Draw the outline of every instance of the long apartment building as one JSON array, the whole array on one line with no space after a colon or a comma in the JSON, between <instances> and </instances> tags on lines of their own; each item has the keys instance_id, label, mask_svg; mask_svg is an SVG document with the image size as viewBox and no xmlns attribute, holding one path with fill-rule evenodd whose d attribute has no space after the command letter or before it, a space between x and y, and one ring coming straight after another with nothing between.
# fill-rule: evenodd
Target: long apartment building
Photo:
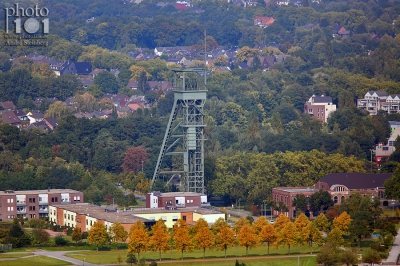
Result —
<instances>
[{"instance_id":1,"label":"long apartment building","mask_svg":"<svg viewBox=\"0 0 400 266\"><path fill-rule=\"evenodd\" d=\"M11 220L17 217L21 217L30 219L34 218L47 217L49 216L49 206L62 204L65 205L80 203L84 202L84 197L82 192L70 189L49 189L45 190L18 191L10 190L0 191L0 219L5 220Z\"/></svg>"},{"instance_id":2,"label":"long apartment building","mask_svg":"<svg viewBox=\"0 0 400 266\"><path fill-rule=\"evenodd\" d=\"M364 96L364 98L357 100L357 107L363 110L368 111L370 115L377 115L378 111L382 110L390 114L400 113L400 94L396 94L390 95L385 91L368 91Z\"/></svg>"},{"instance_id":3,"label":"long apartment building","mask_svg":"<svg viewBox=\"0 0 400 266\"><path fill-rule=\"evenodd\" d=\"M81 203L83 204L65 205L54 205L49 207L50 211L49 217L49 221L62 226L76 227L80 228L82 232L90 230L91 226L96 222L100 222L106 226L107 230L116 222L121 223L128 232L131 226L135 223L140 220L148 227L150 227L160 219L163 220L168 228L172 228L174 224L178 219L182 219L190 224L195 222L201 218L204 218L208 223L212 224L219 218L225 218L225 214L220 212L204 208L144 208L117 210L105 208L87 203Z\"/></svg>"}]
</instances>

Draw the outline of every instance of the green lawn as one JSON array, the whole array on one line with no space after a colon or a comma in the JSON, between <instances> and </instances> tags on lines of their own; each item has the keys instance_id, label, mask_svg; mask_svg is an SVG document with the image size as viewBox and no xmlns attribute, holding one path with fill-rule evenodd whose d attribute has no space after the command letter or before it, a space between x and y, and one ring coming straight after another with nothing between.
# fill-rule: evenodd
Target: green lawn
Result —
<instances>
[{"instance_id":1,"label":"green lawn","mask_svg":"<svg viewBox=\"0 0 400 266\"><path fill-rule=\"evenodd\" d=\"M34 254L32 253L27 253L29 252L21 253L12 253L6 252L8 253L0 253L0 259L9 258L19 258L28 256L32 256Z\"/></svg>"},{"instance_id":2,"label":"green lawn","mask_svg":"<svg viewBox=\"0 0 400 266\"><path fill-rule=\"evenodd\" d=\"M84 257L86 261L99 264L99 261L105 264L113 264L117 263L117 259L119 255L124 262L127 255L127 250L114 250L110 251L79 251L67 254L67 256L83 261ZM244 247L234 247L227 250L227 257L236 259L236 256L241 257L245 257L246 252ZM259 256L263 256L267 254L267 246L261 246L256 248L249 250L249 257ZM201 259L203 255L202 250L195 250L191 252L184 252L184 259ZM165 260L172 260L170 259L179 260L181 257L181 253L173 250L167 253L162 253L162 258ZM291 254L310 254L310 248L305 246L300 247L296 246L291 248ZM289 252L287 247L281 247L279 248L271 247L270 252L271 256L278 255L285 255ZM206 250L206 258L224 258L224 251L214 250L212 251ZM157 260L159 259L159 252L146 252L141 254L141 258L145 257L146 259Z\"/></svg>"},{"instance_id":3,"label":"green lawn","mask_svg":"<svg viewBox=\"0 0 400 266\"><path fill-rule=\"evenodd\" d=\"M244 263L248 266L295 266L299 265L304 266L312 266L316 265L316 257L311 257L309 258L300 258L298 261L298 258L286 258L256 259L252 259L248 260L238 259L239 263ZM222 261L218 261L200 262L202 261L194 262L186 262L178 263L180 262L168 263L159 263L159 265L171 266L175 265L196 266L234 266L236 259ZM300 262L300 264L297 263Z\"/></svg>"},{"instance_id":4,"label":"green lawn","mask_svg":"<svg viewBox=\"0 0 400 266\"><path fill-rule=\"evenodd\" d=\"M56 266L71 265L71 263L52 258L47 257L43 256L37 256L33 257L21 259L11 260L6 260L0 261L0 266L13 266L30 265L51 266Z\"/></svg>"}]
</instances>

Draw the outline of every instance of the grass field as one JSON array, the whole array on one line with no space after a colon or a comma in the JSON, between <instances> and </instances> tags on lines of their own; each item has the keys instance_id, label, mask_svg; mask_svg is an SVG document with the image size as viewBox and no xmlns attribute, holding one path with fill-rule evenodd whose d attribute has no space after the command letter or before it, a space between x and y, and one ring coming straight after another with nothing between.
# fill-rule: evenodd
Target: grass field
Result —
<instances>
[{"instance_id":1,"label":"grass field","mask_svg":"<svg viewBox=\"0 0 400 266\"><path fill-rule=\"evenodd\" d=\"M0 253L0 259L11 258L19 258L28 256L32 256L33 254L34 253L30 253L26 252L27 253Z\"/></svg>"},{"instance_id":2,"label":"grass field","mask_svg":"<svg viewBox=\"0 0 400 266\"><path fill-rule=\"evenodd\" d=\"M71 265L71 263L52 258L47 257L43 256L36 256L34 257L26 258L14 260L6 260L0 261L0 266L13 266L30 265L51 266L56 266Z\"/></svg>"},{"instance_id":3,"label":"grass field","mask_svg":"<svg viewBox=\"0 0 400 266\"><path fill-rule=\"evenodd\" d=\"M124 261L126 260L127 250L113 250L111 251L79 251L67 254L67 256L83 261L84 257L86 261L93 263L116 264L119 256ZM245 257L246 252L244 247L234 247L227 250L227 257L235 260L236 258ZM259 256L263 256L267 254L267 248L265 245L249 250L249 257ZM201 250L195 250L191 252L184 252L184 260L193 259L202 259L203 254ZM174 250L167 253L162 253L162 258L165 260L179 260L181 257L181 253ZM206 259L220 258L224 258L224 251L215 250L211 251L206 250ZM288 247L281 247L278 249L271 246L270 251L271 256L282 255L287 255L288 251ZM301 247L291 247L291 254L310 254L310 248L305 246ZM149 260L159 260L159 252L146 252L141 254L141 258L145 258ZM258 260L255 257L254 260Z\"/></svg>"}]
</instances>

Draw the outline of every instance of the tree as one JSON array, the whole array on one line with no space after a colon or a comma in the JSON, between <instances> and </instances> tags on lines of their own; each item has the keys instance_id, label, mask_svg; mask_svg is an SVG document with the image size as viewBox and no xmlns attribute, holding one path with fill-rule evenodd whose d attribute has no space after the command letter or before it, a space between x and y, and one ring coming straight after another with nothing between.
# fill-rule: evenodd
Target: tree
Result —
<instances>
[{"instance_id":1,"label":"tree","mask_svg":"<svg viewBox=\"0 0 400 266\"><path fill-rule=\"evenodd\" d=\"M144 251L146 251L149 246L149 237L145 229L145 225L141 221L137 221L134 225L132 225L129 236L128 251L128 253L137 253L138 256L138 260L140 260L140 253Z\"/></svg>"},{"instance_id":2,"label":"tree","mask_svg":"<svg viewBox=\"0 0 400 266\"><path fill-rule=\"evenodd\" d=\"M57 101L55 103L51 104L45 114L48 117L52 117L59 118L69 114L70 112L70 110L68 108L66 103L65 102Z\"/></svg>"},{"instance_id":3,"label":"tree","mask_svg":"<svg viewBox=\"0 0 400 266\"><path fill-rule=\"evenodd\" d=\"M168 233L167 228L163 220L161 219L160 219L153 225L152 230L152 234L150 238L149 244L152 249L152 250L160 252L159 253L159 258L161 262L161 251L165 252L169 250L171 237Z\"/></svg>"},{"instance_id":4,"label":"tree","mask_svg":"<svg viewBox=\"0 0 400 266\"><path fill-rule=\"evenodd\" d=\"M362 261L366 263L370 263L372 266L375 262L375 264L379 264L382 260L382 258L378 252L372 249L371 249L366 252L366 253L363 257Z\"/></svg>"},{"instance_id":5,"label":"tree","mask_svg":"<svg viewBox=\"0 0 400 266\"><path fill-rule=\"evenodd\" d=\"M266 223L262 228L259 234L260 240L263 242L267 242L268 250L268 254L267 252L268 256L270 252L270 246L271 244L274 245L277 243L279 235L278 234L273 226L269 223Z\"/></svg>"},{"instance_id":6,"label":"tree","mask_svg":"<svg viewBox=\"0 0 400 266\"><path fill-rule=\"evenodd\" d=\"M308 240L311 250L311 255L312 253L313 243L316 243L320 245L323 243L322 233L319 231L315 223L314 222L310 222L307 227L306 231L308 235L307 238L307 242Z\"/></svg>"},{"instance_id":7,"label":"tree","mask_svg":"<svg viewBox=\"0 0 400 266\"><path fill-rule=\"evenodd\" d=\"M287 223L291 220L286 216L282 214L280 214L276 219L275 224L274 222L274 227L278 229L282 229L285 225Z\"/></svg>"},{"instance_id":8,"label":"tree","mask_svg":"<svg viewBox=\"0 0 400 266\"><path fill-rule=\"evenodd\" d=\"M340 262L347 265L346 266L356 265L358 264L358 260L357 253L355 250L347 249L343 251L339 254L339 262Z\"/></svg>"},{"instance_id":9,"label":"tree","mask_svg":"<svg viewBox=\"0 0 400 266\"><path fill-rule=\"evenodd\" d=\"M146 73L147 72L143 71L140 73L137 83L138 81L138 89L144 93L145 94L151 89L148 82Z\"/></svg>"},{"instance_id":10,"label":"tree","mask_svg":"<svg viewBox=\"0 0 400 266\"><path fill-rule=\"evenodd\" d=\"M132 172L137 173L141 170L142 165L146 163L148 159L147 154L145 147L141 146L136 147L132 145L126 152L124 158L123 163L121 167L125 172L130 171L134 171Z\"/></svg>"},{"instance_id":11,"label":"tree","mask_svg":"<svg viewBox=\"0 0 400 266\"><path fill-rule=\"evenodd\" d=\"M250 225L249 219L248 221L245 217L241 216L240 218L239 216L239 219L235 221L235 223L233 227L233 229L237 235L238 235L242 227L246 225Z\"/></svg>"},{"instance_id":12,"label":"tree","mask_svg":"<svg viewBox=\"0 0 400 266\"><path fill-rule=\"evenodd\" d=\"M342 237L343 232L338 228L333 228L329 233L327 237L327 242L328 242L335 247L339 247L339 246L343 245L344 241L343 236Z\"/></svg>"},{"instance_id":13,"label":"tree","mask_svg":"<svg viewBox=\"0 0 400 266\"><path fill-rule=\"evenodd\" d=\"M338 255L338 251L337 247L328 242L321 248L321 249L320 253L317 256L316 260L318 264L329 265L335 265L338 261L339 260Z\"/></svg>"},{"instance_id":14,"label":"tree","mask_svg":"<svg viewBox=\"0 0 400 266\"><path fill-rule=\"evenodd\" d=\"M136 264L137 262L137 260L135 255L132 251L131 253L129 253L128 252L126 261L128 264L129 262L131 266L133 265L131 264Z\"/></svg>"},{"instance_id":15,"label":"tree","mask_svg":"<svg viewBox=\"0 0 400 266\"><path fill-rule=\"evenodd\" d=\"M310 222L307 217L304 213L301 213L295 220L294 222L296 230L296 242L301 245L304 245L309 239L310 234L309 233L308 229L310 229L309 226Z\"/></svg>"},{"instance_id":16,"label":"tree","mask_svg":"<svg viewBox=\"0 0 400 266\"><path fill-rule=\"evenodd\" d=\"M201 227L194 236L194 241L197 247L203 249L203 260L205 257L205 252L206 248L210 248L209 249L213 248L213 247L215 243L215 239L214 235L208 226L206 227Z\"/></svg>"},{"instance_id":17,"label":"tree","mask_svg":"<svg viewBox=\"0 0 400 266\"><path fill-rule=\"evenodd\" d=\"M256 233L259 234L263 227L267 224L269 224L268 220L264 217L266 216L262 216L260 217L253 223L253 227Z\"/></svg>"},{"instance_id":18,"label":"tree","mask_svg":"<svg viewBox=\"0 0 400 266\"><path fill-rule=\"evenodd\" d=\"M315 224L320 231L327 231L327 230L330 226L330 224L326 216L322 213L320 213L314 221Z\"/></svg>"},{"instance_id":19,"label":"tree","mask_svg":"<svg viewBox=\"0 0 400 266\"><path fill-rule=\"evenodd\" d=\"M112 242L117 244L119 242L125 242L128 237L128 233L122 225L122 224L118 222L114 222L116 223L113 223L109 230L110 235Z\"/></svg>"},{"instance_id":20,"label":"tree","mask_svg":"<svg viewBox=\"0 0 400 266\"><path fill-rule=\"evenodd\" d=\"M107 244L109 236L108 236L106 228L103 224L99 222L95 222L92 226L90 230L88 232L88 240L89 244L95 244L97 248L97 252L99 249L99 245L102 245Z\"/></svg>"},{"instance_id":21,"label":"tree","mask_svg":"<svg viewBox=\"0 0 400 266\"><path fill-rule=\"evenodd\" d=\"M185 250L190 251L193 249L193 243L189 233L188 226L185 220L180 219L175 223L174 228L174 232L173 239L176 251L181 251L181 258L183 261L183 253Z\"/></svg>"},{"instance_id":22,"label":"tree","mask_svg":"<svg viewBox=\"0 0 400 266\"><path fill-rule=\"evenodd\" d=\"M399 200L400 198L400 166L397 166L394 172L393 173L392 177L384 182L385 192L386 197L390 199L394 199Z\"/></svg>"},{"instance_id":23,"label":"tree","mask_svg":"<svg viewBox=\"0 0 400 266\"><path fill-rule=\"evenodd\" d=\"M111 73L107 71L102 71L95 76L93 85L94 84L99 86L103 93L107 93L114 94L118 93L118 90L120 86L114 74Z\"/></svg>"},{"instance_id":24,"label":"tree","mask_svg":"<svg viewBox=\"0 0 400 266\"><path fill-rule=\"evenodd\" d=\"M73 241L78 242L82 240L82 236L81 229L79 227L75 227L73 231L71 236Z\"/></svg>"},{"instance_id":25,"label":"tree","mask_svg":"<svg viewBox=\"0 0 400 266\"><path fill-rule=\"evenodd\" d=\"M306 198L304 194L297 194L293 200L292 201L292 206L296 207L296 215L300 214L299 213L299 212L303 212L306 208L308 204Z\"/></svg>"},{"instance_id":26,"label":"tree","mask_svg":"<svg viewBox=\"0 0 400 266\"><path fill-rule=\"evenodd\" d=\"M220 227L216 236L216 244L218 248L224 250L225 254L225 259L226 257L226 252L228 248L233 246L235 243L235 235L233 230L228 226L226 227Z\"/></svg>"},{"instance_id":27,"label":"tree","mask_svg":"<svg viewBox=\"0 0 400 266\"><path fill-rule=\"evenodd\" d=\"M328 192L324 190L319 190L319 191L310 196L310 202L309 200L312 209L320 212L321 213L325 210L334 205L334 204L329 193L330 192Z\"/></svg>"},{"instance_id":28,"label":"tree","mask_svg":"<svg viewBox=\"0 0 400 266\"><path fill-rule=\"evenodd\" d=\"M246 247L246 256L248 256L248 250L249 248L257 246L258 242L258 238L254 230L249 224L245 224L240 230L238 234L238 238L240 245Z\"/></svg>"},{"instance_id":29,"label":"tree","mask_svg":"<svg viewBox=\"0 0 400 266\"><path fill-rule=\"evenodd\" d=\"M50 238L50 234L45 230L41 228L35 228L32 230L32 234L34 241L34 242L38 244L45 243L49 242Z\"/></svg>"},{"instance_id":30,"label":"tree","mask_svg":"<svg viewBox=\"0 0 400 266\"><path fill-rule=\"evenodd\" d=\"M290 250L291 246L295 243L296 237L296 227L294 223L290 221L286 223L280 231L279 233L280 241L282 244L287 245L289 249L288 253L290 256Z\"/></svg>"},{"instance_id":31,"label":"tree","mask_svg":"<svg viewBox=\"0 0 400 266\"><path fill-rule=\"evenodd\" d=\"M333 223L334 228L339 228L343 233L347 233L349 228L349 226L352 220L350 217L351 216L346 213L348 212L342 212L338 217L334 218Z\"/></svg>"},{"instance_id":32,"label":"tree","mask_svg":"<svg viewBox=\"0 0 400 266\"><path fill-rule=\"evenodd\" d=\"M368 212L364 211L362 211L355 213L352 217L352 221L349 227L350 234L357 237L359 241L358 242L359 248L361 245L361 240L363 236L370 236L370 235L373 231L373 224L371 216Z\"/></svg>"}]
</instances>

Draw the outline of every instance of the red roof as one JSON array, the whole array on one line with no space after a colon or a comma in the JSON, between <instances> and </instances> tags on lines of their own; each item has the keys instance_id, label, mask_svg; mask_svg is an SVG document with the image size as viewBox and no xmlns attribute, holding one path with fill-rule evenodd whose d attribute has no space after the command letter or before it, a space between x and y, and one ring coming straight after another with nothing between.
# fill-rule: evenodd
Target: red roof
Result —
<instances>
[{"instance_id":1,"label":"red roof","mask_svg":"<svg viewBox=\"0 0 400 266\"><path fill-rule=\"evenodd\" d=\"M185 9L188 9L189 7L183 4L175 4L174 8L175 7L177 9L183 9L181 10Z\"/></svg>"}]
</instances>

